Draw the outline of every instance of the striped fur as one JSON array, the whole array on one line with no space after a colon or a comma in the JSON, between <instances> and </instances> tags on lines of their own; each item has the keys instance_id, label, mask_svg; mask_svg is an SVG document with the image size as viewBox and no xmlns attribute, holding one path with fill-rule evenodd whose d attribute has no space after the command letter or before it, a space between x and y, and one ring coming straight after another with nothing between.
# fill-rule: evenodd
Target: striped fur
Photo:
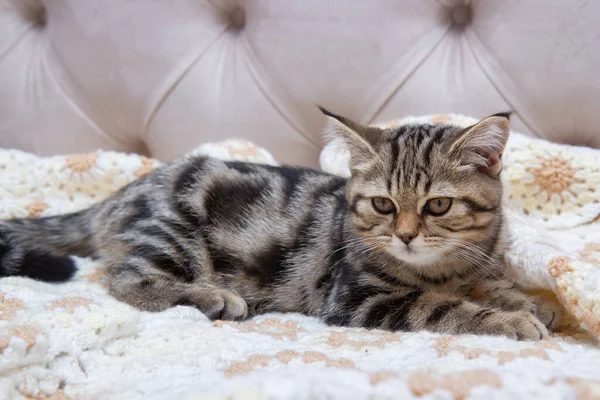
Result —
<instances>
[{"instance_id":1,"label":"striped fur","mask_svg":"<svg viewBox=\"0 0 600 400\"><path fill-rule=\"evenodd\" d=\"M106 263L113 296L143 310L158 311L177 305L195 306L212 319L237 319L266 311L298 312L321 317L330 324L409 331L425 329L440 332L506 335L518 339L539 339L547 335L547 328L556 325L555 312L523 294L504 275L505 226L501 208L500 155L508 134L508 116L493 116L466 130L452 126L413 125L385 130L364 127L325 111L330 117L327 133L342 138L350 145L352 174L349 180L309 169L267 166L197 157L183 158L134 182L105 201L79 213L46 218L0 221L0 276L21 275L48 281L66 281L75 271L70 255L99 257ZM387 198L383 204L394 205L391 213L380 213L374 206L373 197ZM427 203L436 197L451 198L450 208L434 216L434 208L449 202ZM489 142L481 139L489 128L494 132Z\"/></svg>"}]
</instances>

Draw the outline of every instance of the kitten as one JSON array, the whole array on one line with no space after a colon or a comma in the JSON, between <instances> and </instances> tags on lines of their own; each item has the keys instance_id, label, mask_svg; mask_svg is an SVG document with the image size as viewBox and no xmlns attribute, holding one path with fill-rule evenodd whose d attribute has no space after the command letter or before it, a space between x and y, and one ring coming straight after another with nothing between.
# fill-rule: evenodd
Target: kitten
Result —
<instances>
[{"instance_id":1,"label":"kitten","mask_svg":"<svg viewBox=\"0 0 600 400\"><path fill-rule=\"evenodd\" d=\"M100 257L107 265L111 295L142 310L159 311L178 305L195 306L211 319L237 319L267 311L297 312L320 317L329 324L405 331L430 330L435 332L504 335L515 339L534 340L544 338L556 323L556 313L545 305L521 293L515 284L504 277L505 225L502 212L501 155L509 134L509 115L497 113L466 129L454 126L410 125L387 129L363 126L321 109L328 116L327 135L343 139L350 150L351 177L347 179L308 169L277 167L199 157L186 157L135 181L101 203L78 213L44 218L0 221L0 276L20 275L52 282L68 280L76 270L69 255Z\"/></svg>"}]
</instances>

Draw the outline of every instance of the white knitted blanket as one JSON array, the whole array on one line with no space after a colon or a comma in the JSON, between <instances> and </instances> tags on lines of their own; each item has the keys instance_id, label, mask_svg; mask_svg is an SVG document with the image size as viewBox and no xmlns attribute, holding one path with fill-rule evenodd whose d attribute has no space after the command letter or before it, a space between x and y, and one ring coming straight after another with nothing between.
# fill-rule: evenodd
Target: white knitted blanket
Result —
<instances>
[{"instance_id":1,"label":"white knitted blanket","mask_svg":"<svg viewBox=\"0 0 600 400\"><path fill-rule=\"evenodd\" d=\"M395 333L328 327L316 319L297 315L268 314L241 323L208 321L197 309L181 306L159 313L140 312L107 296L101 263L78 258L79 273L72 282L56 285L15 277L0 279L0 399L312 399L507 398L590 399L600 395L600 351L595 337L600 335L600 299L598 289L600 258L600 152L551 144L514 134L505 155L505 180L515 242L508 258L520 281L530 288L556 294L569 315L563 332L546 341L530 343L490 337L436 335L429 333ZM139 156L107 152L44 158L16 151L0 150L0 218L48 215L78 210L102 199L130 181L151 171L159 162ZM269 153L241 140L202 146L197 152L223 158L233 158L275 164ZM332 142L322 153L322 169L345 174L345 151ZM453 119L460 124L471 121L461 116L436 116L429 119L438 124Z\"/></svg>"}]
</instances>

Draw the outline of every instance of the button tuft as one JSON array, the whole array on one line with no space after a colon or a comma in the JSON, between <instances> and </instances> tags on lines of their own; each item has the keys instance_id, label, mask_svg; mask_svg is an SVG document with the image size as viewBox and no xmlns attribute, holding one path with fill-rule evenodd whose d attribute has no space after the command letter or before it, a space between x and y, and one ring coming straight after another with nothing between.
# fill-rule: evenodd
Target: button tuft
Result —
<instances>
[{"instance_id":1,"label":"button tuft","mask_svg":"<svg viewBox=\"0 0 600 400\"><path fill-rule=\"evenodd\" d=\"M246 20L245 19L245 13L243 9L239 6L237 7L231 11L229 11L229 15L230 25L234 28L238 30L241 30L245 25Z\"/></svg>"},{"instance_id":2,"label":"button tuft","mask_svg":"<svg viewBox=\"0 0 600 400\"><path fill-rule=\"evenodd\" d=\"M454 24L462 26L468 24L471 19L471 10L469 6L463 5L455 7L451 11L451 18Z\"/></svg>"},{"instance_id":3,"label":"button tuft","mask_svg":"<svg viewBox=\"0 0 600 400\"><path fill-rule=\"evenodd\" d=\"M36 26L44 26L46 23L46 11L41 1L37 0L19 0L11 2L13 6L20 15L26 20Z\"/></svg>"}]
</instances>

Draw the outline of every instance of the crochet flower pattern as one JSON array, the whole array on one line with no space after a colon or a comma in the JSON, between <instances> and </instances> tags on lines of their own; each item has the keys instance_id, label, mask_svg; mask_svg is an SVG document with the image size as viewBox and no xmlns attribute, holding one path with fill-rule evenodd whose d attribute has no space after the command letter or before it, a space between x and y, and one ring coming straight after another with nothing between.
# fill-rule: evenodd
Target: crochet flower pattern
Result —
<instances>
[{"instance_id":1,"label":"crochet flower pattern","mask_svg":"<svg viewBox=\"0 0 600 400\"><path fill-rule=\"evenodd\" d=\"M508 196L507 200L508 206L536 219L559 226L566 220L579 223L591 222L600 207L600 167L593 155L578 151L571 147L533 140L518 140L519 143L511 143L509 156L505 163L503 178Z\"/></svg>"}]
</instances>

